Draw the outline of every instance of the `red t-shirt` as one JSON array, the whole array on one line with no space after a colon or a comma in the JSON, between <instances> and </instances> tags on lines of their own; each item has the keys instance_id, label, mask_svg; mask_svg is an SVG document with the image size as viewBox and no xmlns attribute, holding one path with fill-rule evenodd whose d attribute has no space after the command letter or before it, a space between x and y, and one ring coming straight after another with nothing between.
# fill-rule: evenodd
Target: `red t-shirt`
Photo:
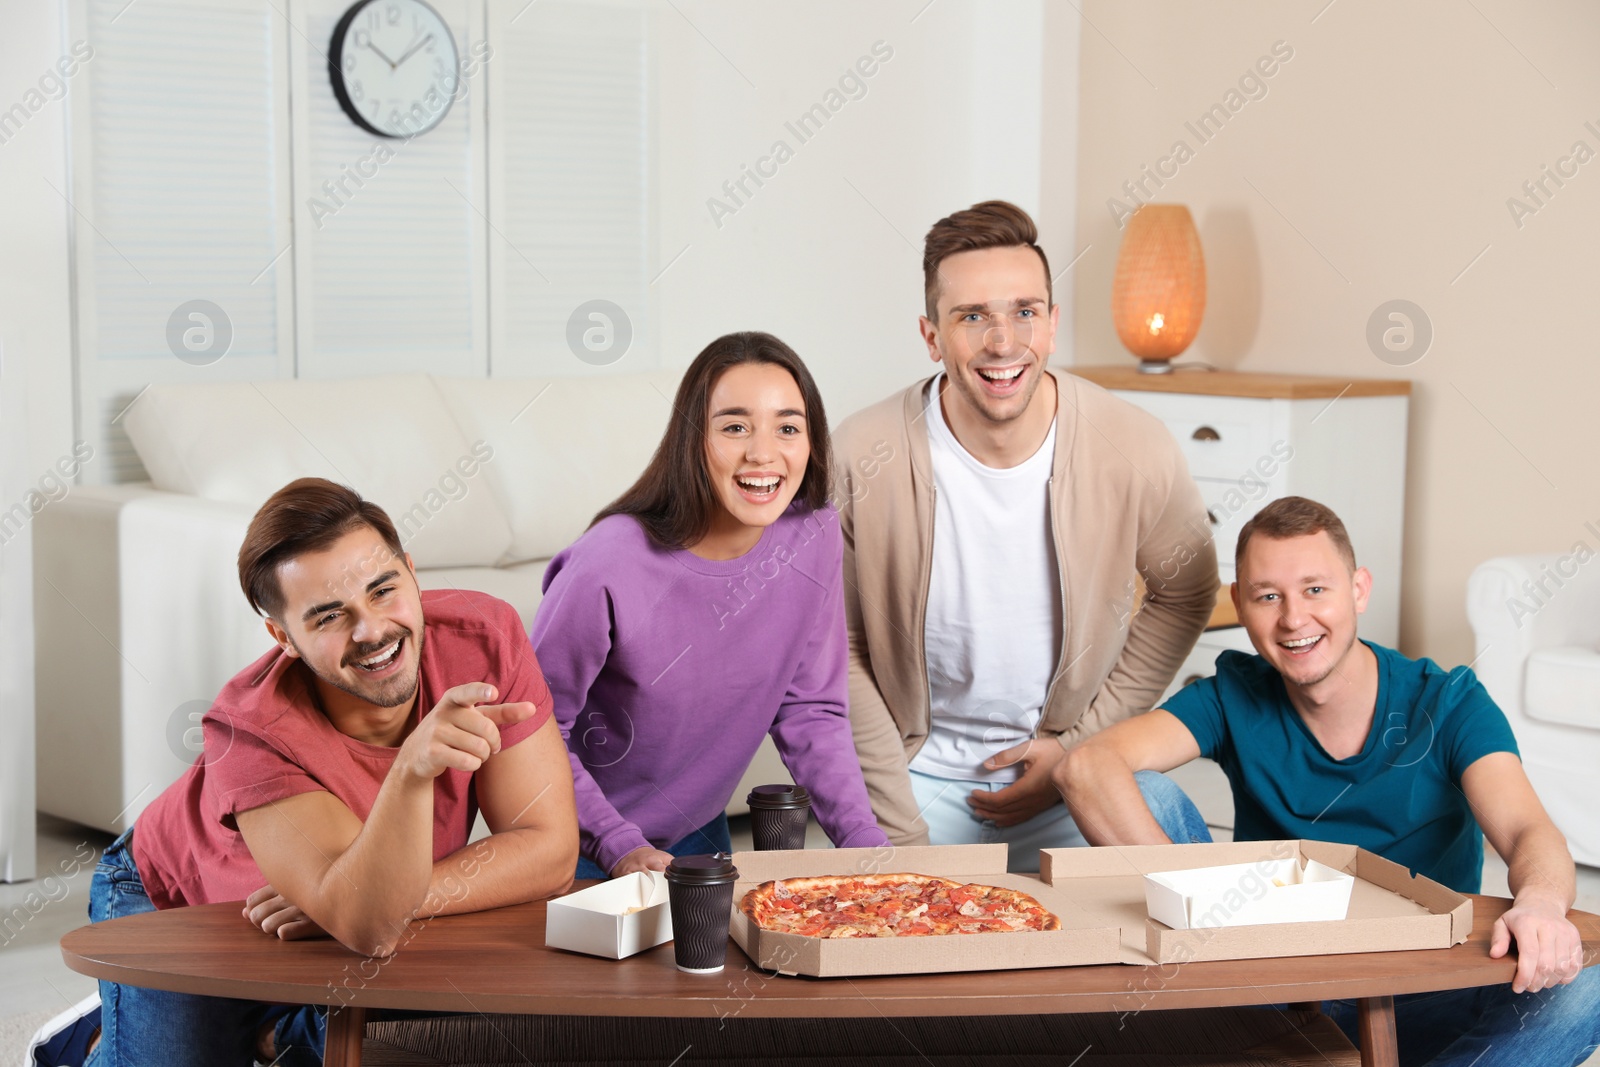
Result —
<instances>
[{"instance_id":1,"label":"red t-shirt","mask_svg":"<svg viewBox=\"0 0 1600 1067\"><path fill-rule=\"evenodd\" d=\"M184 776L162 793L138 818L132 841L135 862L152 903L159 909L243 899L266 883L236 827L235 814L308 791L329 791L365 822L399 749L369 744L338 732L316 705L307 666L275 648L227 683L203 719L204 750ZM552 717L552 699L515 609L499 599L475 591L423 591L424 637L413 723L433 709L447 689L473 681L495 685L501 703L532 701L538 712L525 722L500 727L503 748L522 741ZM478 810L470 773L451 769L435 778L433 854L435 862L466 846Z\"/></svg>"}]
</instances>

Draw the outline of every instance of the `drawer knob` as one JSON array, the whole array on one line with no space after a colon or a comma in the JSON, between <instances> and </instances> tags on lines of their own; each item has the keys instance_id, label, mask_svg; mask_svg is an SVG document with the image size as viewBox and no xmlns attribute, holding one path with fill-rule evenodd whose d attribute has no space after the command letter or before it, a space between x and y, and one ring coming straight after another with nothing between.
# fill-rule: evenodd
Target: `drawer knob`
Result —
<instances>
[{"instance_id":1,"label":"drawer knob","mask_svg":"<svg viewBox=\"0 0 1600 1067\"><path fill-rule=\"evenodd\" d=\"M1207 425L1202 425L1193 432L1192 439L1198 441L1221 441L1221 435L1213 428Z\"/></svg>"},{"instance_id":2,"label":"drawer knob","mask_svg":"<svg viewBox=\"0 0 1600 1067\"><path fill-rule=\"evenodd\" d=\"M1215 526L1220 525L1220 520L1216 513L1212 509L1207 509L1207 515L1211 525Z\"/></svg>"}]
</instances>

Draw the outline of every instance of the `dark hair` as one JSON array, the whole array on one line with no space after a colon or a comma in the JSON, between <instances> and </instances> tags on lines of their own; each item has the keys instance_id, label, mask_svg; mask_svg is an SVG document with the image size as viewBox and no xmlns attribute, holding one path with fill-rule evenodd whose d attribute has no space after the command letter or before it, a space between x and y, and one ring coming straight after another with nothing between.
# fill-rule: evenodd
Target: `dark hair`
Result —
<instances>
[{"instance_id":1,"label":"dark hair","mask_svg":"<svg viewBox=\"0 0 1600 1067\"><path fill-rule=\"evenodd\" d=\"M397 559L404 559L404 551L394 525L381 507L362 498L351 488L320 478L298 478L273 494L261 507L251 521L238 556L239 581L250 606L259 613L276 618L285 606L278 570L283 563L304 554L324 549L354 529L366 526L376 531Z\"/></svg>"},{"instance_id":2,"label":"dark hair","mask_svg":"<svg viewBox=\"0 0 1600 1067\"><path fill-rule=\"evenodd\" d=\"M1044 268L1047 296L1050 306L1054 306L1053 289L1047 256L1038 243L1037 227L1026 211L1006 201L992 200L975 204L971 208L953 213L935 223L925 237L923 262L927 318L937 323L937 303L941 290L939 267L944 259L961 252L1000 247L1024 246L1032 249L1039 257Z\"/></svg>"},{"instance_id":3,"label":"dark hair","mask_svg":"<svg viewBox=\"0 0 1600 1067\"><path fill-rule=\"evenodd\" d=\"M1255 534L1279 540L1325 532L1351 571L1356 569L1356 558L1347 530L1337 515L1324 505L1300 496L1286 496L1271 502L1247 522L1240 531L1236 547L1235 562L1236 572L1242 561L1248 541Z\"/></svg>"},{"instance_id":4,"label":"dark hair","mask_svg":"<svg viewBox=\"0 0 1600 1067\"><path fill-rule=\"evenodd\" d=\"M810 451L806 471L795 498L814 511L827 505L832 458L827 423L822 397L808 369L792 349L776 337L763 332L739 332L723 336L710 343L689 366L679 384L666 432L647 467L632 487L596 515L590 526L616 513L634 516L654 543L665 548L684 548L705 536L721 504L709 477L706 458L710 397L717 380L732 367L745 364L770 364L786 369L798 386L805 409Z\"/></svg>"}]
</instances>

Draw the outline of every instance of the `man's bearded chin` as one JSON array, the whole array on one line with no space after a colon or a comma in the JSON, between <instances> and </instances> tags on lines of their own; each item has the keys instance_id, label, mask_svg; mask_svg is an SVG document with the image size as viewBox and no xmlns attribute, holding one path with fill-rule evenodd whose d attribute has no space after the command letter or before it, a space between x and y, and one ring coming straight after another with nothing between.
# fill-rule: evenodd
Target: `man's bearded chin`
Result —
<instances>
[{"instance_id":1,"label":"man's bearded chin","mask_svg":"<svg viewBox=\"0 0 1600 1067\"><path fill-rule=\"evenodd\" d=\"M385 689L381 688L375 692L361 690L348 683L340 676L327 673L317 667L301 648L291 634L286 634L291 645L299 655L302 663L319 679L327 684L356 698L378 707L397 707L411 701L418 691L420 680L420 660L423 640L421 634L406 631L403 636L408 643L415 641L418 664L407 681L396 679L391 681L403 686L403 691L397 688ZM388 643L386 639L378 648Z\"/></svg>"}]
</instances>

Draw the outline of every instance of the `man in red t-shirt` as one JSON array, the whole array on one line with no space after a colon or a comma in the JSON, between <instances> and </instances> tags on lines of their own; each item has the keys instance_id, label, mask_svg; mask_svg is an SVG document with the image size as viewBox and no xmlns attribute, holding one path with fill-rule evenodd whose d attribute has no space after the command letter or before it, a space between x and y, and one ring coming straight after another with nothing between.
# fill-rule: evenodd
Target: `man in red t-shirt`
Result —
<instances>
[{"instance_id":1,"label":"man in red t-shirt","mask_svg":"<svg viewBox=\"0 0 1600 1067\"><path fill-rule=\"evenodd\" d=\"M387 514L351 490L320 479L300 479L274 494L254 517L239 556L240 583L278 645L227 684L203 720L205 752L104 854L91 891L92 922L144 911L245 898L244 918L283 940L330 935L355 952L386 958L404 943L413 920L531 901L566 891L573 879L579 843L570 767L541 672L514 609L484 593L421 591ZM90 1013L78 1022L79 1057L52 1044L49 1062L183 1065L320 1063L324 1018L315 1011L180 994L102 982L99 1044L82 1060L97 1022ZM468 847L468 836L480 805L492 835Z\"/></svg>"}]
</instances>

